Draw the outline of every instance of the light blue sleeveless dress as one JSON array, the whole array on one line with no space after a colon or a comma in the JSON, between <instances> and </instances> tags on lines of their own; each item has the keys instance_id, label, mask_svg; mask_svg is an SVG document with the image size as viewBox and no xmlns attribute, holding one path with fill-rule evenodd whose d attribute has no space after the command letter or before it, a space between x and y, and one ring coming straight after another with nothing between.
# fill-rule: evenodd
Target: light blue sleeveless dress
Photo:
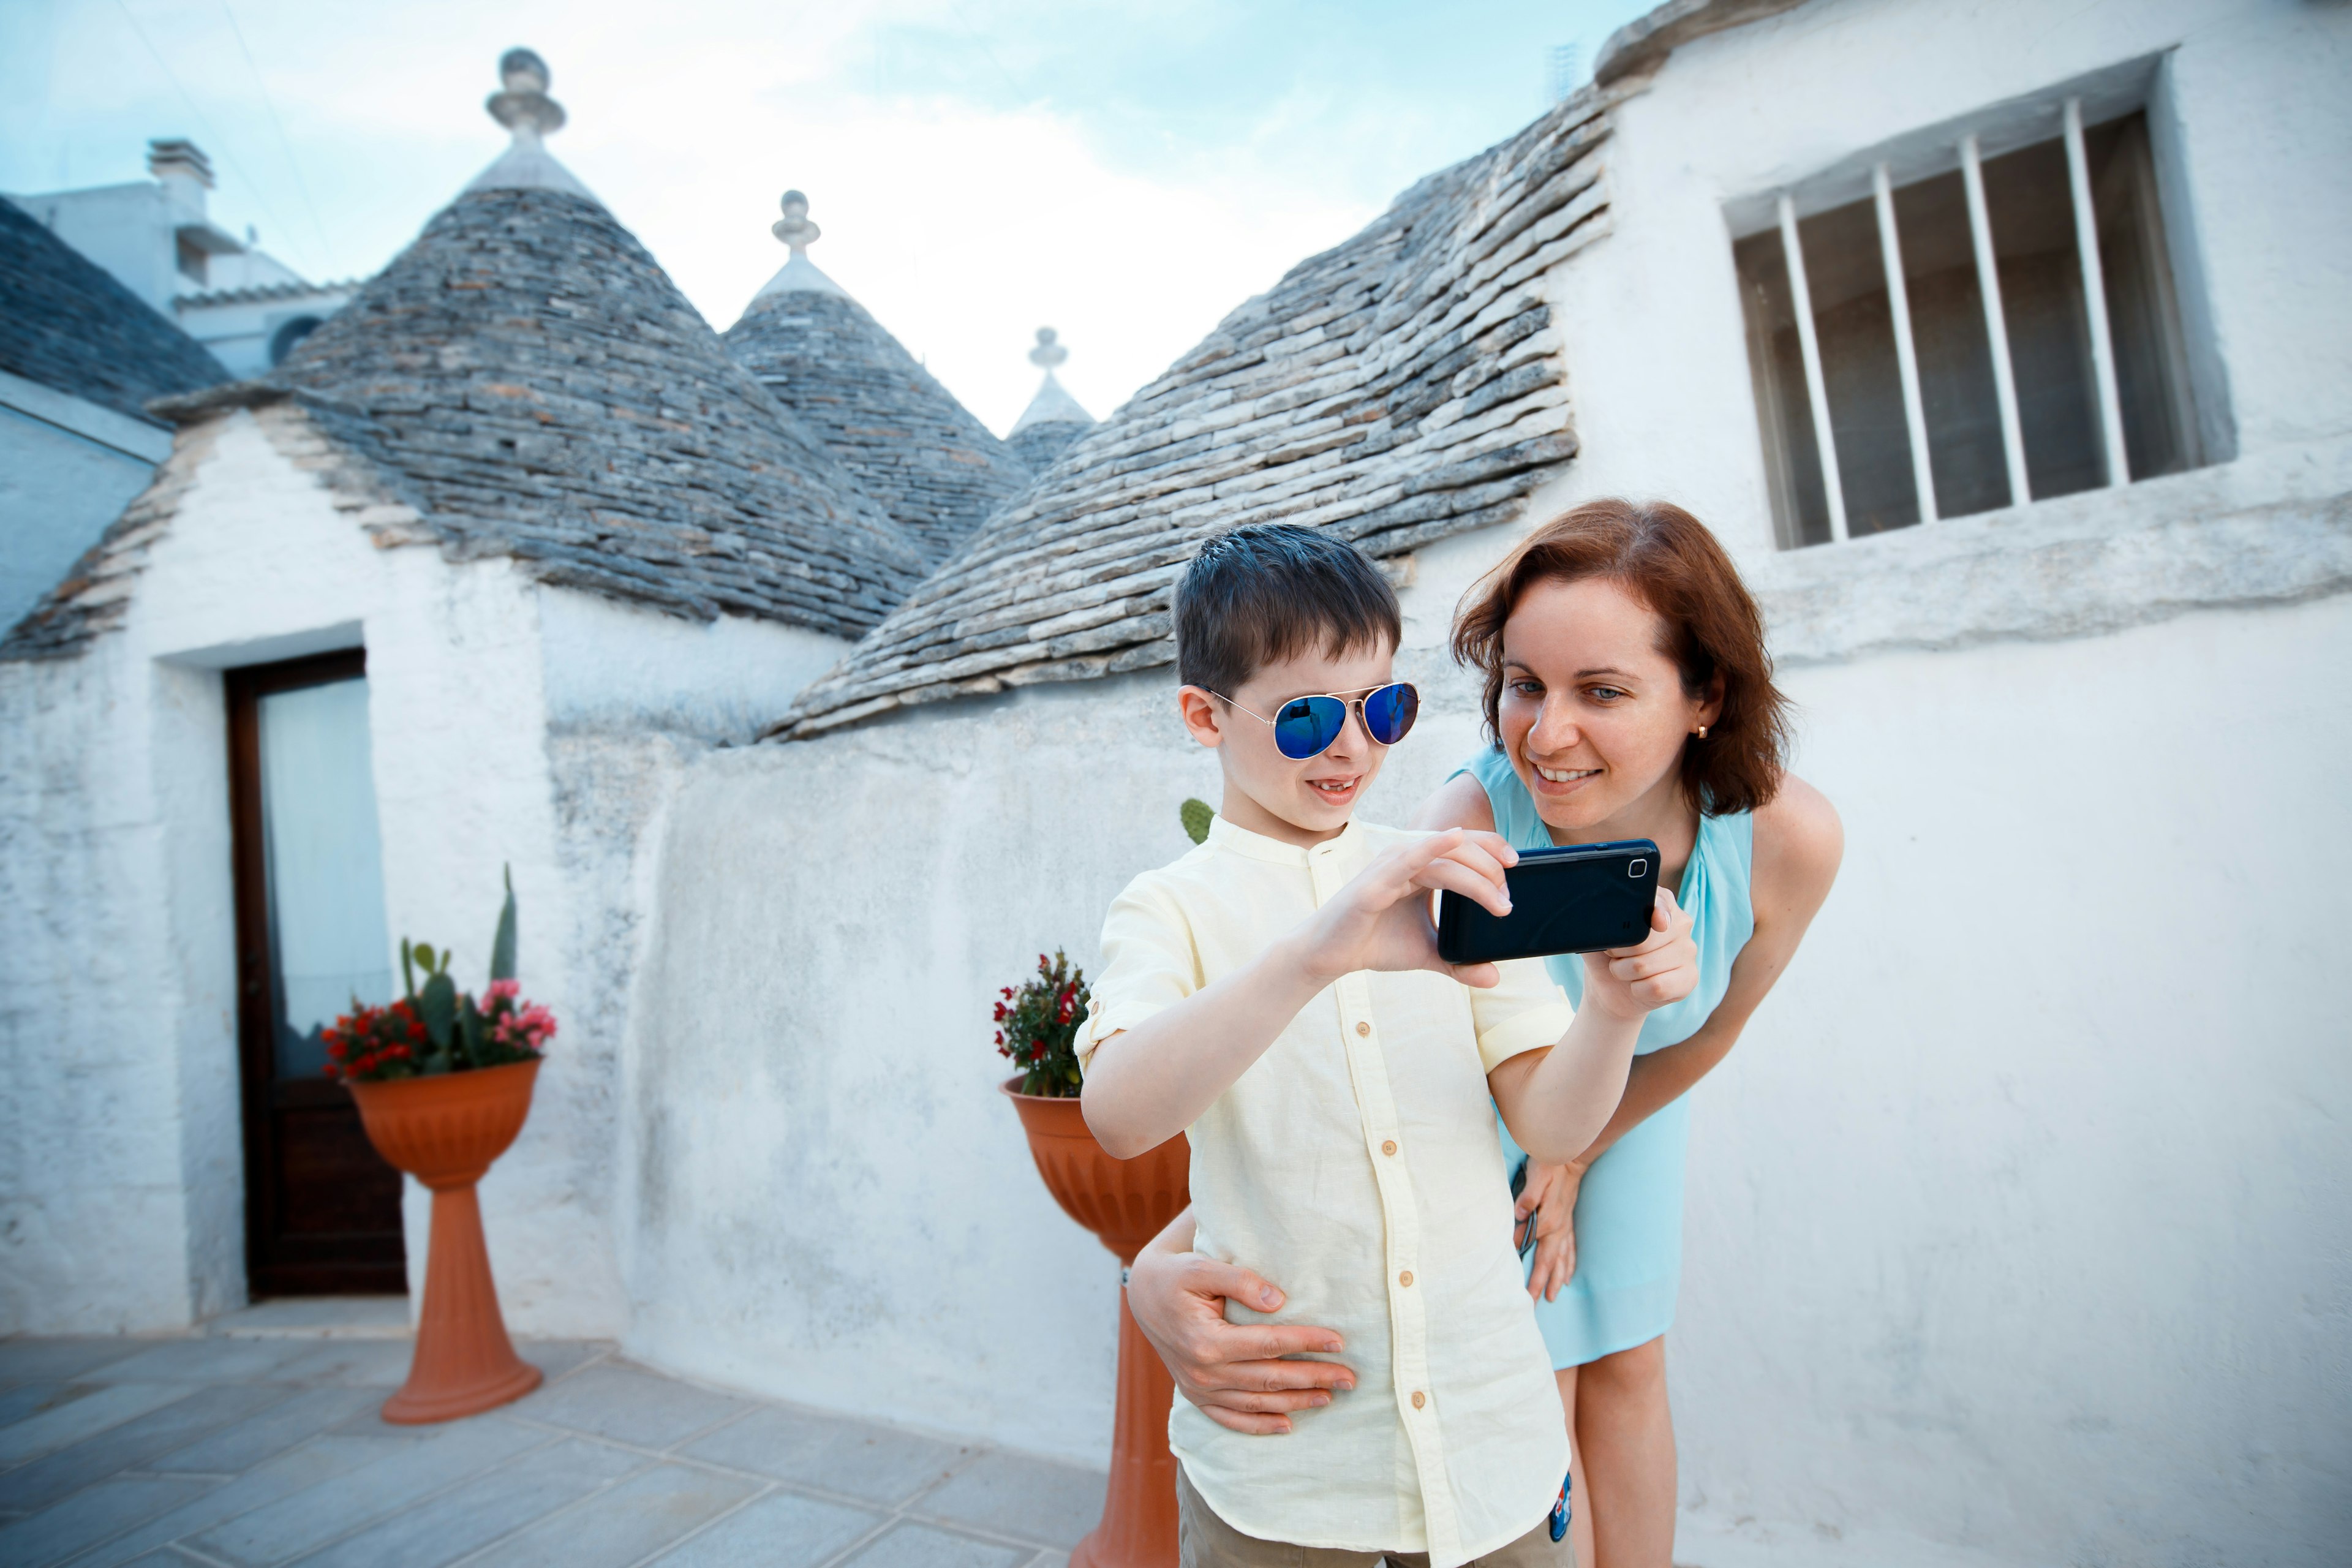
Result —
<instances>
[{"instance_id":1,"label":"light blue sleeveless dress","mask_svg":"<svg viewBox=\"0 0 2352 1568\"><path fill-rule=\"evenodd\" d=\"M1686 1095L1664 1107L1615 1142L1587 1170L1574 1211L1576 1257L1574 1276L1554 1301L1536 1300L1535 1312L1556 1369L1580 1365L1653 1340L1670 1327L1678 1291L1689 1107ZM1675 897L1693 917L1699 967L1699 984L1685 1000L1650 1014L1635 1046L1639 1055L1685 1040L1705 1024L1727 992L1733 963L1754 931L1750 888L1753 817L1740 814L1702 816L1697 839ZM1486 788L1498 833L1519 848L1549 847L1554 840L1504 752L1490 747L1455 773L1472 775ZM1584 975L1580 955L1548 958L1547 969L1580 1006ZM1501 1133L1507 1169L1516 1169L1524 1155L1506 1129Z\"/></svg>"}]
</instances>

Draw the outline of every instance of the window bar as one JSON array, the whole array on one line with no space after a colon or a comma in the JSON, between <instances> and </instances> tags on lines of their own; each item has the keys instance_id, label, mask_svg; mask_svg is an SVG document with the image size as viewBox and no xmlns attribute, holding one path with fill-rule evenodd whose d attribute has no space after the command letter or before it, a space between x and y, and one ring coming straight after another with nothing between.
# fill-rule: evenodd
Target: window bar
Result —
<instances>
[{"instance_id":1,"label":"window bar","mask_svg":"<svg viewBox=\"0 0 2352 1568\"><path fill-rule=\"evenodd\" d=\"M2105 445L2108 484L2115 487L2128 482L2128 466L2115 368L2115 361L2096 231L2096 216L2091 192L2079 98L2069 98L2064 104L2064 135L2077 239Z\"/></svg>"},{"instance_id":2,"label":"window bar","mask_svg":"<svg viewBox=\"0 0 2352 1568\"><path fill-rule=\"evenodd\" d=\"M1833 541L1843 542L1849 538L1846 514L1830 418L1827 393L1792 198L1785 191L1779 199L1779 218L1812 420Z\"/></svg>"},{"instance_id":3,"label":"window bar","mask_svg":"<svg viewBox=\"0 0 2352 1568\"><path fill-rule=\"evenodd\" d=\"M2011 505L2022 505L2031 500L2023 437L1982 175L1979 139L1971 133L1960 144L1966 196L1992 362L2009 480Z\"/></svg>"},{"instance_id":4,"label":"window bar","mask_svg":"<svg viewBox=\"0 0 2352 1568\"><path fill-rule=\"evenodd\" d=\"M1937 516L1927 426L1888 165L1880 162L1873 170L1874 202L1898 360L1920 522L1933 522Z\"/></svg>"}]
</instances>

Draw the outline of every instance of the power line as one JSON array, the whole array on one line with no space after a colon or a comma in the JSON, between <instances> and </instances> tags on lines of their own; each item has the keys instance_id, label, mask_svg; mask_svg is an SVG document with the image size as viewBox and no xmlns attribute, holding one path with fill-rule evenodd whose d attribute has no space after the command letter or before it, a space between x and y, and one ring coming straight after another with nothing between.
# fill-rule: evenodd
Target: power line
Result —
<instances>
[{"instance_id":1,"label":"power line","mask_svg":"<svg viewBox=\"0 0 2352 1568\"><path fill-rule=\"evenodd\" d=\"M116 0L116 5L135 35L178 94L208 139L222 149L222 161L250 191L274 226L290 233L292 226L282 223L261 187L226 151L227 143L195 102L161 52L157 49L130 9L126 0Z\"/></svg>"},{"instance_id":2,"label":"power line","mask_svg":"<svg viewBox=\"0 0 2352 1568\"><path fill-rule=\"evenodd\" d=\"M321 221L300 165L282 121L228 0L220 0L221 8L232 29L256 86L275 129L327 259L337 272L342 271L340 258Z\"/></svg>"}]
</instances>

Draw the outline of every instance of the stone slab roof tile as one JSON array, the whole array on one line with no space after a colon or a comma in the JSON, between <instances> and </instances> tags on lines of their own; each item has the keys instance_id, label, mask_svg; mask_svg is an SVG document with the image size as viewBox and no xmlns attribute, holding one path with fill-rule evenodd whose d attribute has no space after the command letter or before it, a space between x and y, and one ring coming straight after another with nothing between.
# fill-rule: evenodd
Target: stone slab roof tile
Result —
<instances>
[{"instance_id":1,"label":"stone slab roof tile","mask_svg":"<svg viewBox=\"0 0 2352 1568\"><path fill-rule=\"evenodd\" d=\"M803 288L760 294L723 338L729 352L817 437L851 479L920 543L928 565L940 562L972 534L988 516L1030 481L1030 467L964 408L864 307L843 292Z\"/></svg>"},{"instance_id":2,"label":"stone slab roof tile","mask_svg":"<svg viewBox=\"0 0 2352 1568\"><path fill-rule=\"evenodd\" d=\"M1502 145L1421 181L1355 238L1297 265L1270 291L1245 303L1109 419L1087 431L798 701L771 734L798 739L921 703L1047 680L1088 679L1172 662L1169 595L1183 566L1208 535L1247 522L1285 519L1338 530L1377 558L1397 557L1438 539L1516 519L1535 489L1575 455L1560 340L1538 284L1547 270L1606 230L1609 207L1601 167L1611 95L1589 89Z\"/></svg>"},{"instance_id":3,"label":"stone slab roof tile","mask_svg":"<svg viewBox=\"0 0 2352 1568\"><path fill-rule=\"evenodd\" d=\"M226 382L230 374L207 350L115 279L11 202L0 197L0 370L122 414L145 420L148 401Z\"/></svg>"},{"instance_id":4,"label":"stone slab roof tile","mask_svg":"<svg viewBox=\"0 0 2352 1568\"><path fill-rule=\"evenodd\" d=\"M275 440L318 440L331 450L299 461L330 469L343 489L403 510L397 542L436 542L453 559L509 556L536 579L690 618L754 616L852 638L876 625L922 577L926 552L738 363L635 238L593 198L550 187L495 186L470 190L432 219L419 238L268 377L158 402L154 409L192 430L242 406L266 415ZM0 658L70 654L114 621L96 610L80 568L8 637ZM111 532L93 552L93 570L111 583L131 571L138 552ZM172 500L152 491L126 514L168 515Z\"/></svg>"}]
</instances>

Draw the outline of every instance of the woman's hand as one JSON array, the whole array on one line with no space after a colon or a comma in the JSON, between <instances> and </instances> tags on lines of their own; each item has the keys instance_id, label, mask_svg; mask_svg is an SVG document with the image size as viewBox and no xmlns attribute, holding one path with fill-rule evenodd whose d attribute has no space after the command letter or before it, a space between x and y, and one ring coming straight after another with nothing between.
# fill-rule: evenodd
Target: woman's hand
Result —
<instances>
[{"instance_id":1,"label":"woman's hand","mask_svg":"<svg viewBox=\"0 0 2352 1568\"><path fill-rule=\"evenodd\" d=\"M1285 1300L1280 1289L1253 1272L1195 1253L1167 1248L1165 1232L1140 1254L1129 1273L1128 1298L1130 1311L1170 1372L1181 1394L1222 1426L1244 1433L1267 1435L1290 1432L1289 1412L1318 1407L1354 1386L1354 1373L1341 1363L1291 1359L1304 1352L1335 1353L1343 1348L1342 1337L1331 1330L1293 1324L1234 1325L1223 1318L1223 1302L1228 1297L1261 1312L1276 1310Z\"/></svg>"},{"instance_id":2,"label":"woman's hand","mask_svg":"<svg viewBox=\"0 0 2352 1568\"><path fill-rule=\"evenodd\" d=\"M1528 1226L1532 1225L1537 1243L1528 1281L1530 1296L1552 1301L1574 1275L1576 1247L1572 1216L1583 1172L1578 1165L1531 1165L1515 1210L1515 1243L1524 1243Z\"/></svg>"},{"instance_id":3,"label":"woman's hand","mask_svg":"<svg viewBox=\"0 0 2352 1568\"><path fill-rule=\"evenodd\" d=\"M1672 891L1662 886L1655 892L1650 935L1638 946L1586 953L1585 1004L1620 1020L1639 1021L1653 1010L1681 1001L1696 987L1698 973L1693 916L1680 908Z\"/></svg>"}]
</instances>

